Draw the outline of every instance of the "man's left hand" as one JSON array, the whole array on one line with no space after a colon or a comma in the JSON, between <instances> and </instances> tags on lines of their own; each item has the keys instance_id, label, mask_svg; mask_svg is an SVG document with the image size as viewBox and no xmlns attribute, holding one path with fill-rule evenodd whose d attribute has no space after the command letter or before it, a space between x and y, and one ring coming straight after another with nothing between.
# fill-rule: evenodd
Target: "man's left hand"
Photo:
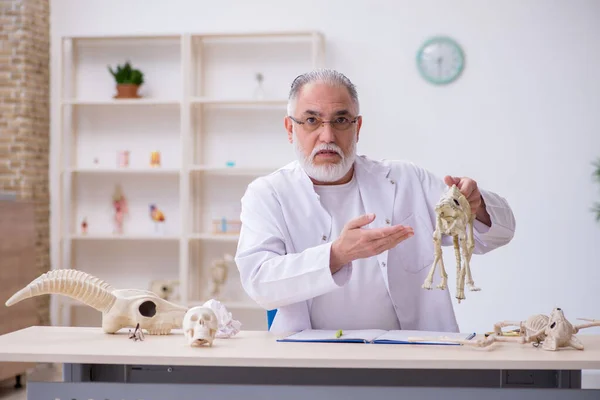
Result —
<instances>
[{"instance_id":1,"label":"man's left hand","mask_svg":"<svg viewBox=\"0 0 600 400\"><path fill-rule=\"evenodd\" d=\"M466 177L459 177L445 176L444 181L450 187L455 184L460 191L467 199L471 207L471 211L476 217L480 221L488 226L491 226L491 220L489 215L487 212L483 198L478 188L477 182L470 178Z\"/></svg>"}]
</instances>

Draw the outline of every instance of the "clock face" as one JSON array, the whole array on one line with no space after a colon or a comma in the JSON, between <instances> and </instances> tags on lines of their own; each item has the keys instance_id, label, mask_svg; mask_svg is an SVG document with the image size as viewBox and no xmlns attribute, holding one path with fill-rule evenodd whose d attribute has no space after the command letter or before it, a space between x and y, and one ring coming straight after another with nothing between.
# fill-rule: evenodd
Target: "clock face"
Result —
<instances>
[{"instance_id":1,"label":"clock face","mask_svg":"<svg viewBox=\"0 0 600 400\"><path fill-rule=\"evenodd\" d=\"M417 66L423 78L434 84L447 84L452 82L460 76L464 67L464 54L460 46L452 39L445 37L436 37L427 40L419 50L417 54Z\"/></svg>"}]
</instances>

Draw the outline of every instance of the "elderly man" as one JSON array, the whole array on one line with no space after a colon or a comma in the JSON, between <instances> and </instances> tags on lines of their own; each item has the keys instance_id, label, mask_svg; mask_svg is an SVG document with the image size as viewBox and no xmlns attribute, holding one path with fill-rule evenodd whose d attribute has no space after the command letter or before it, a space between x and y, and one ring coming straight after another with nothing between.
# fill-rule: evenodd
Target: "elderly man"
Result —
<instances>
[{"instance_id":1,"label":"elderly man","mask_svg":"<svg viewBox=\"0 0 600 400\"><path fill-rule=\"evenodd\" d=\"M343 74L332 70L316 70L295 78L289 96L288 114L284 119L289 141L294 146L298 160L250 184L243 197L241 215L242 226L236 257L243 287L250 297L267 310L278 309L270 330L279 332L309 329L399 329L441 331L459 331L448 290L425 291L422 286L434 259L432 235L435 228L435 204L449 187L455 184L467 198L476 217L474 222L475 254L482 254L507 244L514 236L515 222L511 208L502 197L478 187L473 179L447 176L442 180L420 167L405 161L377 161L355 154L362 123L356 87Z\"/></svg>"}]
</instances>

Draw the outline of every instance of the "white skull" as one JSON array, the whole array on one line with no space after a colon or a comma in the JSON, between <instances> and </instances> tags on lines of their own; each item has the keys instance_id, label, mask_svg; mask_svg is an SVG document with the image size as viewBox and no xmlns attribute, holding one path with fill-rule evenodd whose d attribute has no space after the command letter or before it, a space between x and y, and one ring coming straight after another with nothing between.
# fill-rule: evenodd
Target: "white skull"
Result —
<instances>
[{"instance_id":1,"label":"white skull","mask_svg":"<svg viewBox=\"0 0 600 400\"><path fill-rule=\"evenodd\" d=\"M127 289L118 290L112 288L109 284L89 274L72 269L65 270L54 270L40 276L11 297L5 304L9 306L28 298L44 294L61 294L80 301L102 313L102 330L107 333L115 333L123 328L136 328L138 323L140 329L146 330L150 335L160 335L169 334L171 330L181 328L183 319L187 308L162 299L156 294L147 290Z\"/></svg>"},{"instance_id":2,"label":"white skull","mask_svg":"<svg viewBox=\"0 0 600 400\"><path fill-rule=\"evenodd\" d=\"M188 310L183 319L183 329L185 338L190 346L198 346L206 344L211 347L218 329L218 322L216 314L210 308L202 306L196 306Z\"/></svg>"},{"instance_id":3,"label":"white skull","mask_svg":"<svg viewBox=\"0 0 600 400\"><path fill-rule=\"evenodd\" d=\"M164 335L169 334L172 329L181 327L184 316L187 308L174 304L159 297L157 294L150 291L134 289L124 289L120 290L113 290L112 294L114 295L116 299L114 304L109 311L103 314L102 326L106 332L115 332L124 327L131 327L135 328L138 323L140 328L145 330L151 335Z\"/></svg>"}]
</instances>

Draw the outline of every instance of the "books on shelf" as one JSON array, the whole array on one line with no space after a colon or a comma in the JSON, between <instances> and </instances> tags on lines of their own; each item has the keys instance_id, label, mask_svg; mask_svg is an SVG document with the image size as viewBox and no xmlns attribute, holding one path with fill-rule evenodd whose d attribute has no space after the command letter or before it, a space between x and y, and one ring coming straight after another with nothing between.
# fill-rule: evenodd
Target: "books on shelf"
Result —
<instances>
[{"instance_id":1,"label":"books on shelf","mask_svg":"<svg viewBox=\"0 0 600 400\"><path fill-rule=\"evenodd\" d=\"M325 330L307 329L277 340L279 342L310 342L333 343L362 343L385 344L423 344L446 345L459 345L456 343L449 342L445 340L470 340L477 335L473 333L438 332L407 330L381 330L377 329L357 330L338 331L332 330Z\"/></svg>"}]
</instances>

